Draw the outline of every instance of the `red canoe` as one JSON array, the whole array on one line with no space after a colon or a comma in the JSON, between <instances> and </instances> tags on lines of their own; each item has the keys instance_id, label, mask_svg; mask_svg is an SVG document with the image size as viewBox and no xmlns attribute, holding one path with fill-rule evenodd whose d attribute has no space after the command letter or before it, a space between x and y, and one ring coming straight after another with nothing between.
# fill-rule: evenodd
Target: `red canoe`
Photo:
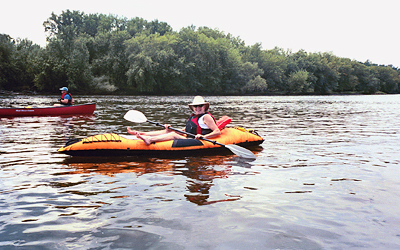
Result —
<instances>
[{"instance_id":1,"label":"red canoe","mask_svg":"<svg viewBox=\"0 0 400 250\"><path fill-rule=\"evenodd\" d=\"M97 103L88 103L90 104L75 105L71 106L49 107L39 107L33 108L29 107L23 108L0 108L0 117L7 117L30 116L51 116L74 115L88 115L93 114Z\"/></svg>"}]
</instances>

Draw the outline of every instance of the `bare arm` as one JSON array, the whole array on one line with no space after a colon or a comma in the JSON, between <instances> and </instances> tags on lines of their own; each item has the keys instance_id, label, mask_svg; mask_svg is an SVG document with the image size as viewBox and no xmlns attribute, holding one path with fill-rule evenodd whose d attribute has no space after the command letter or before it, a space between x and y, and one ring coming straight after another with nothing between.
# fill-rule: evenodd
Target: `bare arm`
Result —
<instances>
[{"instance_id":1,"label":"bare arm","mask_svg":"<svg viewBox=\"0 0 400 250\"><path fill-rule=\"evenodd\" d=\"M60 102L64 104L68 104L68 99L61 99Z\"/></svg>"},{"instance_id":2,"label":"bare arm","mask_svg":"<svg viewBox=\"0 0 400 250\"><path fill-rule=\"evenodd\" d=\"M201 137L207 139L215 137L221 134L221 132L219 128L217 126L213 118L208 114L207 113L204 117L204 122L212 131L211 133L204 135L197 134L195 138L198 139Z\"/></svg>"},{"instance_id":3,"label":"bare arm","mask_svg":"<svg viewBox=\"0 0 400 250\"><path fill-rule=\"evenodd\" d=\"M172 132L176 132L167 128L171 126L168 124L166 124L164 125L165 129L164 130L160 130L154 131L144 132L133 130L131 130L128 126L127 129L128 133L134 135L138 135L153 136L157 136L163 134L171 133ZM177 132L180 134L182 133Z\"/></svg>"}]
</instances>

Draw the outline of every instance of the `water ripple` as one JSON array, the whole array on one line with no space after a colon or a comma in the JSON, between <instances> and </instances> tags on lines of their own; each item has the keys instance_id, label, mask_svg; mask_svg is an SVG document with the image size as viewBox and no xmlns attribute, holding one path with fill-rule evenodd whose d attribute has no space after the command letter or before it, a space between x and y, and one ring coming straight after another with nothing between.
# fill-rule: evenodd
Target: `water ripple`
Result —
<instances>
[{"instance_id":1,"label":"water ripple","mask_svg":"<svg viewBox=\"0 0 400 250\"><path fill-rule=\"evenodd\" d=\"M18 247L24 249L251 249L400 249L399 231L400 219L396 208L400 200L400 180L398 176L400 129L400 102L397 95L381 96L241 97L205 97L211 104L211 111L217 118L228 114L232 119L231 125L256 129L266 140L261 146L253 149L257 157L255 161L244 160L232 155L159 158L144 157L72 158L57 153L57 149L71 138L81 139L91 135L109 132L125 134L127 125L142 130L154 130L155 126L148 124L132 124L122 118L129 109L141 110L149 119L181 128L187 116L191 96L165 97L75 96L78 102L99 102L94 116L0 118L0 248L11 249ZM29 96L20 96L15 99L0 96L0 102L16 106L40 102ZM59 96L39 96L38 100L49 103Z\"/></svg>"}]
</instances>

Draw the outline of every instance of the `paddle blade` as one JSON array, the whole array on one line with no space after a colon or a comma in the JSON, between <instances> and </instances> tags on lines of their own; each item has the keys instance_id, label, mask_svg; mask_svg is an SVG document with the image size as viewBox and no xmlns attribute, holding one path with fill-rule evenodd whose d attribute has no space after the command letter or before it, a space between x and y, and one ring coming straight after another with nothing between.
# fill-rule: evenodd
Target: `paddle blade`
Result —
<instances>
[{"instance_id":1,"label":"paddle blade","mask_svg":"<svg viewBox=\"0 0 400 250\"><path fill-rule=\"evenodd\" d=\"M147 121L147 119L145 115L141 112L136 110L130 110L124 115L124 119L125 119L132 122L138 123L142 123Z\"/></svg>"},{"instance_id":2,"label":"paddle blade","mask_svg":"<svg viewBox=\"0 0 400 250\"><path fill-rule=\"evenodd\" d=\"M240 157L250 159L256 159L255 155L249 150L247 149L234 144L229 144L231 145L226 145L224 146L232 151L232 152Z\"/></svg>"}]
</instances>

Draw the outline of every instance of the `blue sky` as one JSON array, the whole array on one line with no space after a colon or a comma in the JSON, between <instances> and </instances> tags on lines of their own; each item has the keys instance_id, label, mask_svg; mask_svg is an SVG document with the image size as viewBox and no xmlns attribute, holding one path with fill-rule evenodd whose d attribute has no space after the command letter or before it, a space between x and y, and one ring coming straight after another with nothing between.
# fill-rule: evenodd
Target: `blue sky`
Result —
<instances>
[{"instance_id":1,"label":"blue sky","mask_svg":"<svg viewBox=\"0 0 400 250\"><path fill-rule=\"evenodd\" d=\"M295 52L302 49L308 52L331 52L336 56L354 59L362 62L369 60L378 64L393 65L400 68L399 27L399 18L400 1L396 0L364 1L358 0L264 0L231 1L227 0L204 0L200 1L180 0L142 0L99 1L73 0L65 1L21 0L3 3L0 12L0 33L8 34L15 38L27 38L37 44L45 46L45 37L42 24L53 12L59 15L64 10L79 10L87 14L92 13L112 14L128 18L141 17L148 21L157 20L170 24L175 31L193 24L195 27L205 26L238 36L249 45L261 42L263 49L271 49L275 46Z\"/></svg>"}]
</instances>

